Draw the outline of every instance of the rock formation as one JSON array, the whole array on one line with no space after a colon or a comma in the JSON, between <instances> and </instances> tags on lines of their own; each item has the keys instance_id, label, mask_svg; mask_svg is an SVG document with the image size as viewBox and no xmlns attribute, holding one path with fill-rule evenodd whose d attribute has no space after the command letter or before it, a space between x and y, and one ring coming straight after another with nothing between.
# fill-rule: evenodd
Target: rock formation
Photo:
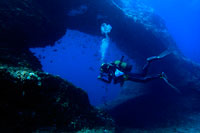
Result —
<instances>
[{"instance_id":1,"label":"rock formation","mask_svg":"<svg viewBox=\"0 0 200 133\"><path fill-rule=\"evenodd\" d=\"M111 118L103 112L91 106L89 102L87 94L81 89L76 87L70 83L64 80L57 76L52 75L41 71L41 65L33 55L29 52L22 50L0 49L1 52L0 57L0 81L1 85L0 94L0 110L1 117L0 124L1 122L0 131L4 132L13 131L25 132L36 131L74 131L82 129L89 129L108 128L108 129L113 127L113 122Z\"/></svg>"},{"instance_id":2,"label":"rock formation","mask_svg":"<svg viewBox=\"0 0 200 133\"><path fill-rule=\"evenodd\" d=\"M156 80L146 84L134 83L127 84L122 91L120 97L114 102L110 104L108 110L115 119L119 126L132 127L142 127L159 125L163 125L176 118L182 118L184 113L199 112L199 89L200 69L199 65L185 59L177 48L175 43L168 33L163 20L151 12L137 10L130 12L121 8L111 0L100 1L88 0L75 0L71 1L63 0L58 1L50 0L34 0L0 0L0 45L1 49L0 58L0 77L1 87L1 126L6 128L9 127L21 129L24 127L31 127L29 130L45 127L50 127L54 129L55 126L61 130L74 130L86 127L107 125L105 121L108 120L108 124L110 119L90 106L86 93L58 77L42 72L39 62L29 52L26 48L33 47L51 45L62 36L66 32L67 28L74 29L90 34L97 35L101 35L100 29L101 23L109 23L112 27L112 31L110 35L111 40L115 42L119 48L125 52L131 58L135 60L139 67L142 67L147 57L159 54L166 49L170 50L172 54L152 64L149 74L154 73L166 72L169 80L173 85L180 89L181 94L178 94L161 80Z\"/></svg>"}]
</instances>

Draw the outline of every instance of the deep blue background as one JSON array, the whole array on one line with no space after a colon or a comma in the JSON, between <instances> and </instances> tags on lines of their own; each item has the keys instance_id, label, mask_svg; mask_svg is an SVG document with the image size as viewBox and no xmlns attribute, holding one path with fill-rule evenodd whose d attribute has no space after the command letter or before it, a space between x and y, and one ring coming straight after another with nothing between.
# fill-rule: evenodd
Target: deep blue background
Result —
<instances>
[{"instance_id":1,"label":"deep blue background","mask_svg":"<svg viewBox=\"0 0 200 133\"><path fill-rule=\"evenodd\" d=\"M197 62L200 62L200 0L144 0L144 2L154 8L155 13L160 15L165 21L168 29L171 35L172 35L181 51L183 52L185 56Z\"/></svg>"},{"instance_id":2,"label":"deep blue background","mask_svg":"<svg viewBox=\"0 0 200 133\"><path fill-rule=\"evenodd\" d=\"M43 66L43 70L52 74L59 75L63 78L71 82L77 86L82 88L87 91L92 105L97 105L109 101L117 97L120 91L120 86L118 85L109 84L109 85L97 80L97 77L99 73L99 68L102 62L100 61L101 56L99 50L100 50L101 40L103 39L103 35L98 37L89 35L76 31L68 30L64 36L52 47L41 48L31 49L39 59ZM165 20L168 30L175 40L178 46L185 56L193 60L193 61L200 62L200 47L199 49L200 41L200 25L199 27L200 19L200 0L143 0L143 2L150 6L154 8L154 12L158 14ZM122 55L125 55L125 60L134 65L134 71L138 69L135 66L133 61L129 58L115 46L115 44L111 42L106 55L106 63L118 59L120 59ZM131 3L131 1L129 0L126 1Z\"/></svg>"}]
</instances>

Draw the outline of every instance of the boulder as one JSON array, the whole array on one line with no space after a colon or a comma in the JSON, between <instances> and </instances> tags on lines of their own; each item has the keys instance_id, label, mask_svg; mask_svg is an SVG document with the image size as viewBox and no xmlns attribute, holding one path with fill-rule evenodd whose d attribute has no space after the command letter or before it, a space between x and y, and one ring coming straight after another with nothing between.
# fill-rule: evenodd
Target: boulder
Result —
<instances>
[{"instance_id":1,"label":"boulder","mask_svg":"<svg viewBox=\"0 0 200 133\"><path fill-rule=\"evenodd\" d=\"M87 93L80 88L77 87L67 81L62 79L58 76L54 76L50 74L41 71L41 66L39 63L31 53L23 50L19 51L8 49L3 49L3 52L1 49L0 60L0 81L1 85L0 94L0 114L1 118L0 123L0 132L33 132L37 131L56 132L70 132L79 130L84 129L110 129L114 127L112 119L104 112L91 106L89 102Z\"/></svg>"}]
</instances>

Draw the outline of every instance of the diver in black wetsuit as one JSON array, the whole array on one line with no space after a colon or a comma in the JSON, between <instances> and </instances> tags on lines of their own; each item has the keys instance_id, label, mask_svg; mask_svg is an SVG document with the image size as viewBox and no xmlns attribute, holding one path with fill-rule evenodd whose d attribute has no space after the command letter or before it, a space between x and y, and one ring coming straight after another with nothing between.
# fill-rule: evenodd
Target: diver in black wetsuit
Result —
<instances>
[{"instance_id":1,"label":"diver in black wetsuit","mask_svg":"<svg viewBox=\"0 0 200 133\"><path fill-rule=\"evenodd\" d=\"M168 53L163 56L154 56L147 58L147 63L144 65L142 73L131 73L132 66L127 64L128 63L124 62L123 61L124 56L123 55L120 61L118 60L114 62L110 63L103 63L101 66L101 72L99 77L98 75L98 79L99 79L107 83L111 83L112 80L114 80L114 84L119 83L120 83L121 87L124 83L124 81L128 80L132 81L141 82L145 82L158 78L166 78L166 76L164 72L160 73L162 74L157 74L149 76L147 76L147 72L150 64L153 60L156 60L162 58L167 55L170 53Z\"/></svg>"}]
</instances>

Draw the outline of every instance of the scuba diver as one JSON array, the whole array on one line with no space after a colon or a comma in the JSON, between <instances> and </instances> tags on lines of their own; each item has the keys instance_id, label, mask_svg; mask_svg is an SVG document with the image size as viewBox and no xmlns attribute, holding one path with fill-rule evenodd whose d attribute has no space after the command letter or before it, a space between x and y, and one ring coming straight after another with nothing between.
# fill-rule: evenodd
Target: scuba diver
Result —
<instances>
[{"instance_id":1,"label":"scuba diver","mask_svg":"<svg viewBox=\"0 0 200 133\"><path fill-rule=\"evenodd\" d=\"M132 65L130 65L125 62L123 62L124 56L122 56L121 60L117 60L113 62L109 63L103 63L101 66L100 72L100 76L98 76L98 80L99 79L107 83L111 83L112 79L114 82L114 84L120 83L121 87L122 85L123 87L124 81L128 80L131 81L142 82L146 82L157 78L161 78L166 77L165 73L163 72L160 74L159 74L148 76L147 75L148 69L151 61L158 59L160 57L154 56L156 57L151 57L147 59L147 63L144 66L142 70L142 73L131 73L132 67Z\"/></svg>"},{"instance_id":2,"label":"scuba diver","mask_svg":"<svg viewBox=\"0 0 200 133\"><path fill-rule=\"evenodd\" d=\"M114 82L114 84L120 83L121 87L122 85L123 87L124 81L130 80L128 81L145 82L146 82L151 80L159 78L163 78L166 83L172 87L175 88L175 87L170 84L167 79L167 77L164 72L162 72L159 74L158 74L147 76L148 69L150 64L153 60L157 60L162 58L171 53L167 50L168 51L165 51L158 56L154 56L147 58L147 61L143 68L141 73L133 73L131 72L132 68L132 65L130 65L125 62L123 62L124 56L121 57L121 60L117 60L114 62L108 63L104 63L101 65L100 72L101 70L99 77L98 75L98 79L99 79L107 83L111 83L112 79Z\"/></svg>"}]
</instances>

